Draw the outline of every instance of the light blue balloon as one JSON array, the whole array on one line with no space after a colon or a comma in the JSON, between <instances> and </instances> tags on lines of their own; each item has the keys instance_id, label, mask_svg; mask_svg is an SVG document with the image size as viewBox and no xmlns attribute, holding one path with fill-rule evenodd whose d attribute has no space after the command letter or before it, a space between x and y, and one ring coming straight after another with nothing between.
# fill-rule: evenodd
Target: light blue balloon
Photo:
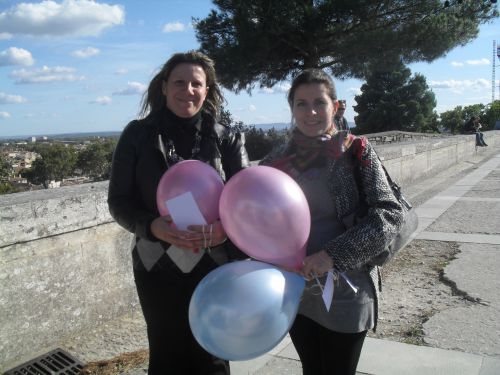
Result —
<instances>
[{"instance_id":1,"label":"light blue balloon","mask_svg":"<svg viewBox=\"0 0 500 375\"><path fill-rule=\"evenodd\" d=\"M284 271L275 266L261 262L248 260L228 263L210 272L197 286L190 302L189 311L189 320L192 332L199 344L209 352L217 357L232 361L247 360L257 357L269 351L279 343L288 332L296 316L301 296L305 286L305 280L295 273Z\"/></svg>"}]
</instances>

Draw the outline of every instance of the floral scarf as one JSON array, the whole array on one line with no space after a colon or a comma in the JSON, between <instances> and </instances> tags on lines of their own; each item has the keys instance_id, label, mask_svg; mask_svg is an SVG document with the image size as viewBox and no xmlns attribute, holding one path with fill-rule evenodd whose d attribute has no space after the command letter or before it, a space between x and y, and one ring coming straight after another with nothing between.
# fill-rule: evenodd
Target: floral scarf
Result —
<instances>
[{"instance_id":1,"label":"floral scarf","mask_svg":"<svg viewBox=\"0 0 500 375\"><path fill-rule=\"evenodd\" d=\"M327 161L339 159L344 153L348 149L354 144L353 153L360 161L366 144L366 138L358 138L351 134L345 134L342 132L338 132L334 129L318 137L307 137L296 128L292 131L292 136L285 157L274 162L271 166L281 170L295 178L307 170L316 167L320 167L325 165Z\"/></svg>"}]
</instances>

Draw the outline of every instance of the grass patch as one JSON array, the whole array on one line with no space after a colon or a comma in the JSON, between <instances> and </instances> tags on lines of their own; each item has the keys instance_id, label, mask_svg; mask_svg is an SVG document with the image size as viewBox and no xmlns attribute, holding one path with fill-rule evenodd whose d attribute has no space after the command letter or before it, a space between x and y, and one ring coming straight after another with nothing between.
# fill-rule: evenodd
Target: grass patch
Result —
<instances>
[{"instance_id":1,"label":"grass patch","mask_svg":"<svg viewBox=\"0 0 500 375\"><path fill-rule=\"evenodd\" d=\"M411 326L404 334L403 342L407 344L418 345L423 346L424 344L424 339L423 341L424 333L421 327L422 326Z\"/></svg>"},{"instance_id":2,"label":"grass patch","mask_svg":"<svg viewBox=\"0 0 500 375\"><path fill-rule=\"evenodd\" d=\"M121 374L126 371L134 369L142 365L146 364L149 358L149 350L144 349L134 352L124 353L111 359L91 362L84 366L80 373L82 375L116 375Z\"/></svg>"}]
</instances>

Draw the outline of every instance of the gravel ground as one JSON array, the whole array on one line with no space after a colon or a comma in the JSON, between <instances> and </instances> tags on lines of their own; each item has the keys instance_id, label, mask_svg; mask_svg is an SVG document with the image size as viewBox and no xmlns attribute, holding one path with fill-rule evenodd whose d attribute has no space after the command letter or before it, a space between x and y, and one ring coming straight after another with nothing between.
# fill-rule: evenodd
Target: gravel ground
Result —
<instances>
[{"instance_id":1,"label":"gravel ground","mask_svg":"<svg viewBox=\"0 0 500 375\"><path fill-rule=\"evenodd\" d=\"M425 344L423 334L422 324L431 316L440 311L456 307L462 307L472 303L450 283L442 277L442 271L448 262L453 259L458 250L457 244L448 242L415 240L397 254L393 260L382 269L383 289L379 305L379 321L377 331L368 333L370 337L387 339L412 344Z\"/></svg>"}]
</instances>

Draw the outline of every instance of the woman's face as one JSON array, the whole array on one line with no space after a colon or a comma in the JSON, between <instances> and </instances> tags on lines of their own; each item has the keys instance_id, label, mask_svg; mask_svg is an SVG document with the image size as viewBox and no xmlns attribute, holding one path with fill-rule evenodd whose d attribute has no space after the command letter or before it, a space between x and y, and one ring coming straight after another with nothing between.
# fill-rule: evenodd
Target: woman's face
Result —
<instances>
[{"instance_id":1,"label":"woman's face","mask_svg":"<svg viewBox=\"0 0 500 375\"><path fill-rule=\"evenodd\" d=\"M322 83L300 84L296 89L294 95L292 113L298 128L304 135L311 137L322 135L333 126L333 117L336 111L335 104L330 97L326 86Z\"/></svg>"},{"instance_id":2,"label":"woman's face","mask_svg":"<svg viewBox=\"0 0 500 375\"><path fill-rule=\"evenodd\" d=\"M190 118L197 114L201 109L208 93L208 88L206 84L206 75L202 67L199 65L188 63L181 63L173 69L167 81L163 83L162 90L166 98L166 106L176 115L183 118Z\"/></svg>"}]
</instances>

